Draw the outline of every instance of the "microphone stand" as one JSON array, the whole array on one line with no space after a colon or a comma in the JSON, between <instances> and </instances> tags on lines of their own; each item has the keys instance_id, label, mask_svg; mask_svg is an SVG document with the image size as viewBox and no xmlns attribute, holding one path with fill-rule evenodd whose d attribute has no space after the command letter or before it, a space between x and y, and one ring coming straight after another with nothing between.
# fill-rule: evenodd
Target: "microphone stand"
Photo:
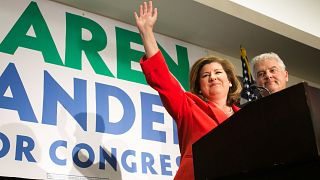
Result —
<instances>
[{"instance_id":1,"label":"microphone stand","mask_svg":"<svg viewBox=\"0 0 320 180\"><path fill-rule=\"evenodd\" d=\"M258 96L258 99L269 95L271 94L269 90L266 88L262 86L258 86L254 84L253 83L250 87L250 89L252 89L254 93Z\"/></svg>"}]
</instances>

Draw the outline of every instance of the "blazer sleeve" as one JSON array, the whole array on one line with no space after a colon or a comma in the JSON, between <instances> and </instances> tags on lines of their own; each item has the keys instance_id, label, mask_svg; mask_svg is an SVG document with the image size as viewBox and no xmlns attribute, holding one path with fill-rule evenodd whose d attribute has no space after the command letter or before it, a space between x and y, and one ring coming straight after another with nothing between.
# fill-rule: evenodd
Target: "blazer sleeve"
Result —
<instances>
[{"instance_id":1,"label":"blazer sleeve","mask_svg":"<svg viewBox=\"0 0 320 180\"><path fill-rule=\"evenodd\" d=\"M181 116L186 109L184 108L187 102L187 97L183 89L180 84L177 80L171 73L168 68L164 58L160 50L156 54L148 59L142 58L140 61L141 66L146 78L148 84L158 92L162 102L168 113L177 121L178 127L180 123L179 121L183 118Z\"/></svg>"}]
</instances>

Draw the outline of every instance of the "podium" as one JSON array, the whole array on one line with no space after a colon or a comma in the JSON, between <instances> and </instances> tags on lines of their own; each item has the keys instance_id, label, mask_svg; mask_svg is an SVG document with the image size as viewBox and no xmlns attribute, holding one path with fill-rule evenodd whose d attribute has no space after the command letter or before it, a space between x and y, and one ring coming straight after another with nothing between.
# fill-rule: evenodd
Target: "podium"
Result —
<instances>
[{"instance_id":1,"label":"podium","mask_svg":"<svg viewBox=\"0 0 320 180\"><path fill-rule=\"evenodd\" d=\"M193 144L193 155L195 180L235 180L244 179L249 180L306 179L320 179L320 90L310 86L306 83L300 83L286 89L255 101L249 103L223 123L217 127Z\"/></svg>"}]
</instances>

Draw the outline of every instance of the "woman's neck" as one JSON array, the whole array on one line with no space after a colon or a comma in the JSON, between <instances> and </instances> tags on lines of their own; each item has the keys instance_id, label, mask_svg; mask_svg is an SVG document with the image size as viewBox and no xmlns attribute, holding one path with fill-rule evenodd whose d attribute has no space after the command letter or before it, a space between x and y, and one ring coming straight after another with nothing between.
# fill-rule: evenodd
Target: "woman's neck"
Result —
<instances>
[{"instance_id":1,"label":"woman's neck","mask_svg":"<svg viewBox=\"0 0 320 180\"><path fill-rule=\"evenodd\" d=\"M221 98L217 99L209 99L209 101L213 102L215 105L221 108L226 107L227 106L227 102L225 98Z\"/></svg>"},{"instance_id":2,"label":"woman's neck","mask_svg":"<svg viewBox=\"0 0 320 180\"><path fill-rule=\"evenodd\" d=\"M215 106L221 110L229 117L235 112L233 110L232 107L227 105L226 101L211 101Z\"/></svg>"}]
</instances>

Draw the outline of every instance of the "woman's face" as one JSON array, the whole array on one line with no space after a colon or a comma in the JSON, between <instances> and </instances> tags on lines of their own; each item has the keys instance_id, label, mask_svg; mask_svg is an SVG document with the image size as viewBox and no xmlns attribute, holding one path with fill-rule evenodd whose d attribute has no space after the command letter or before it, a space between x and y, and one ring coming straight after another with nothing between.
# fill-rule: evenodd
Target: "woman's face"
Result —
<instances>
[{"instance_id":1,"label":"woman's face","mask_svg":"<svg viewBox=\"0 0 320 180\"><path fill-rule=\"evenodd\" d=\"M217 97L226 98L230 87L231 83L228 78L226 73L223 68L221 64L216 62L212 62L212 63L204 65L200 71L200 87L202 95L209 100L216 99Z\"/></svg>"}]
</instances>

